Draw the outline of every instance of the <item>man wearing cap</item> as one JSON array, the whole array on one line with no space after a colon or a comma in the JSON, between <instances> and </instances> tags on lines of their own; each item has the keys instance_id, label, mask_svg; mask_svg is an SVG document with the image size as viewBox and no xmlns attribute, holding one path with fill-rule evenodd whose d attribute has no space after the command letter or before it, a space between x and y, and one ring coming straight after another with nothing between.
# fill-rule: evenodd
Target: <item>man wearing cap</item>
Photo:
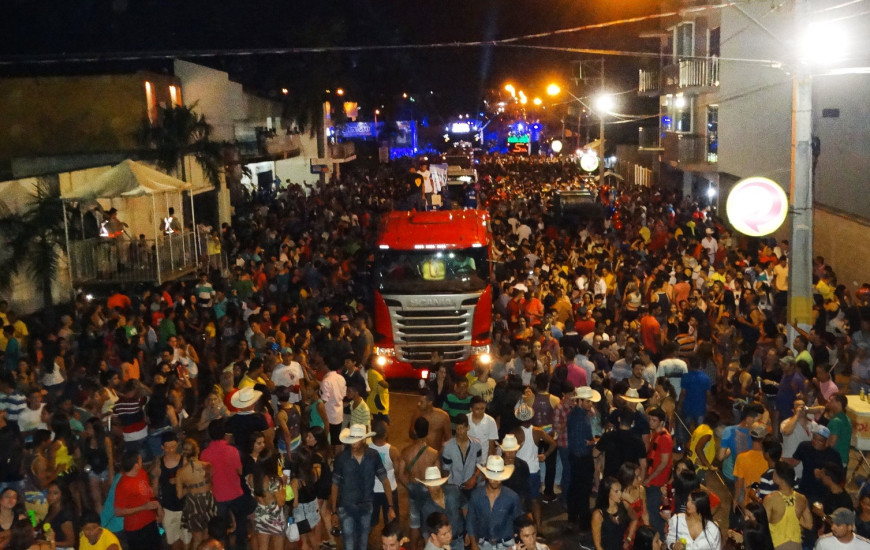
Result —
<instances>
[{"instance_id":1,"label":"man wearing cap","mask_svg":"<svg viewBox=\"0 0 870 550\"><path fill-rule=\"evenodd\" d=\"M448 477L441 475L439 468L433 466L426 469L424 479L417 479L417 481L426 487L429 493L429 500L425 501L421 509L421 517L427 519L422 526L424 539L430 539L432 532L428 519L435 513L443 514L447 517L451 530L451 536L449 540L449 545L452 550L462 550L465 546L465 539L466 533L464 512L468 509L455 485L447 483Z\"/></svg>"},{"instance_id":2,"label":"man wearing cap","mask_svg":"<svg viewBox=\"0 0 870 550\"><path fill-rule=\"evenodd\" d=\"M241 452L248 452L249 437L256 432L266 432L272 434L264 415L253 410L263 393L251 387L245 387L234 393L231 399L231 405L238 411L227 420L226 429L227 433L231 433L233 437L233 445Z\"/></svg>"},{"instance_id":3,"label":"man wearing cap","mask_svg":"<svg viewBox=\"0 0 870 550\"><path fill-rule=\"evenodd\" d=\"M555 453L557 445L554 439L540 427L532 426L532 420L534 416L534 411L532 407L523 402L519 402L514 409L514 415L520 424L513 432L520 446L516 456L528 465L530 474L529 479L529 495L532 502L532 511L536 522L540 524L540 505L539 496L541 483L540 470L540 463L545 461Z\"/></svg>"},{"instance_id":4,"label":"man wearing cap","mask_svg":"<svg viewBox=\"0 0 870 550\"><path fill-rule=\"evenodd\" d=\"M750 429L752 444L750 449L739 454L736 459L734 469L735 484L734 497L732 501L732 509L736 510L739 504L743 503L746 496L745 492L747 487L751 487L754 483L759 483L768 466L762 450L762 441L768 432L767 425L760 422L755 422Z\"/></svg>"},{"instance_id":5,"label":"man wearing cap","mask_svg":"<svg viewBox=\"0 0 870 550\"><path fill-rule=\"evenodd\" d=\"M333 482L330 500L330 508L334 519L340 519L343 538L343 547L347 550L362 550L367 549L373 509L373 488L375 478L379 479L385 488L384 492L388 505L388 520L392 521L396 517L393 499L393 491L383 462L377 451L368 447L367 439L375 434L361 424L353 424L341 431L339 438L345 448L335 459L333 473Z\"/></svg>"},{"instance_id":6,"label":"man wearing cap","mask_svg":"<svg viewBox=\"0 0 870 550\"><path fill-rule=\"evenodd\" d=\"M571 469L570 492L568 500L568 520L574 524L584 533L590 531L591 527L590 499L593 483L594 464L593 453L593 448L596 443L593 437L591 425L592 411L595 403L601 400L600 393L588 386L581 386L574 391L575 405L568 417L567 423L568 441L568 450L570 455Z\"/></svg>"},{"instance_id":7,"label":"man wearing cap","mask_svg":"<svg viewBox=\"0 0 870 550\"><path fill-rule=\"evenodd\" d=\"M831 523L831 533L823 536L819 538L815 546L815 550L870 550L870 541L854 533L855 512L844 508L838 508L830 515Z\"/></svg>"},{"instance_id":8,"label":"man wearing cap","mask_svg":"<svg viewBox=\"0 0 870 550\"><path fill-rule=\"evenodd\" d=\"M803 473L797 489L808 498L809 502L821 501L825 493L824 486L820 478L821 470L827 462L841 463L841 457L834 449L827 446L827 441L831 431L825 426L814 423L811 428L812 437L810 441L801 443L795 451L792 459L785 459L793 464L800 463L803 467Z\"/></svg>"},{"instance_id":9,"label":"man wearing cap","mask_svg":"<svg viewBox=\"0 0 870 550\"><path fill-rule=\"evenodd\" d=\"M513 544L513 521L524 513L519 496L509 488L502 486L502 482L512 475L513 465L505 465L502 458L492 454L487 460L486 465L478 465L486 479L486 483L473 491L468 504L468 512L466 518L466 528L471 540L471 550L505 550Z\"/></svg>"}]
</instances>

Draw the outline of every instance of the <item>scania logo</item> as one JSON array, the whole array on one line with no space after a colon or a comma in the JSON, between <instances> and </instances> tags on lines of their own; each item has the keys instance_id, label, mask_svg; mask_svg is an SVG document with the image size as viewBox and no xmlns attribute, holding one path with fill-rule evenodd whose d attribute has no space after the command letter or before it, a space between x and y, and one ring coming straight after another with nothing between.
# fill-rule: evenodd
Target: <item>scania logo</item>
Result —
<instances>
[{"instance_id":1,"label":"scania logo","mask_svg":"<svg viewBox=\"0 0 870 550\"><path fill-rule=\"evenodd\" d=\"M451 306L454 304L454 299L451 297L426 296L422 297L419 297L408 299L407 306L412 307L425 307L440 306L438 307Z\"/></svg>"}]
</instances>

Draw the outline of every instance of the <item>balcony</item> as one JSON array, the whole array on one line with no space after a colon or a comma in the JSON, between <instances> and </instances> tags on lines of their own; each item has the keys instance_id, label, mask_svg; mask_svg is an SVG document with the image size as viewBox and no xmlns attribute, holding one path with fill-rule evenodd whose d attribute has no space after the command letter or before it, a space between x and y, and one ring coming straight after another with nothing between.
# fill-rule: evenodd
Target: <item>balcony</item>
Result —
<instances>
[{"instance_id":1,"label":"balcony","mask_svg":"<svg viewBox=\"0 0 870 550\"><path fill-rule=\"evenodd\" d=\"M642 150L662 150L661 137L661 132L658 126L654 127L640 127L639 132L638 147Z\"/></svg>"},{"instance_id":2,"label":"balcony","mask_svg":"<svg viewBox=\"0 0 870 550\"><path fill-rule=\"evenodd\" d=\"M286 158L298 155L301 150L299 135L289 135L282 129L275 130L255 122L243 121L234 123L233 134L241 157L247 161L269 158Z\"/></svg>"},{"instance_id":3,"label":"balcony","mask_svg":"<svg viewBox=\"0 0 870 550\"><path fill-rule=\"evenodd\" d=\"M644 96L655 96L659 94L661 90L661 74L659 69L649 70L645 70L641 69L639 72L639 81L638 94Z\"/></svg>"},{"instance_id":4,"label":"balcony","mask_svg":"<svg viewBox=\"0 0 870 550\"><path fill-rule=\"evenodd\" d=\"M638 94L644 96L652 96L670 93L693 91L700 92L713 91L719 84L719 59L715 57L710 59L685 59L666 66L661 71L657 69L639 71L639 77Z\"/></svg>"},{"instance_id":5,"label":"balcony","mask_svg":"<svg viewBox=\"0 0 870 550\"><path fill-rule=\"evenodd\" d=\"M338 163L350 162L356 158L355 149L355 144L352 142L345 142L343 143L339 143L329 144L329 156L333 162Z\"/></svg>"},{"instance_id":6,"label":"balcony","mask_svg":"<svg viewBox=\"0 0 870 550\"><path fill-rule=\"evenodd\" d=\"M716 152L708 148L707 135L689 134L680 134L667 131L662 139L663 153L663 161L686 170L702 171L707 169L718 160Z\"/></svg>"}]
</instances>

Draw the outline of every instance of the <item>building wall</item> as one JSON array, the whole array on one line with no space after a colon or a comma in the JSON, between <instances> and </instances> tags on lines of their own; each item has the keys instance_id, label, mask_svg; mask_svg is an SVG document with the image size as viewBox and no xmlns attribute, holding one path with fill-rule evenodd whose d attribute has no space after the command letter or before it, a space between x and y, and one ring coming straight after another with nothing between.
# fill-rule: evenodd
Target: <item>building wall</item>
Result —
<instances>
[{"instance_id":1,"label":"building wall","mask_svg":"<svg viewBox=\"0 0 870 550\"><path fill-rule=\"evenodd\" d=\"M870 220L870 201L866 192L870 186L870 95L870 75L821 76L814 79L814 115L813 120L814 134L820 138L821 151L816 167L814 191L817 202ZM835 118L822 116L823 109L839 109L839 116Z\"/></svg>"},{"instance_id":2,"label":"building wall","mask_svg":"<svg viewBox=\"0 0 870 550\"><path fill-rule=\"evenodd\" d=\"M147 114L145 82L152 82L156 103L169 103L169 85L178 85L178 80L170 76L141 72L135 74L115 75L24 78L0 79L0 161L8 161L16 157L50 156L136 149L137 145L137 134Z\"/></svg>"},{"instance_id":3,"label":"building wall","mask_svg":"<svg viewBox=\"0 0 870 550\"><path fill-rule=\"evenodd\" d=\"M196 111L204 116L213 128L212 140L217 141L232 141L234 137L234 122L247 118L247 100L241 84L231 81L227 73L183 60L174 60L174 73L181 80L186 104L196 103Z\"/></svg>"},{"instance_id":4,"label":"building wall","mask_svg":"<svg viewBox=\"0 0 870 550\"><path fill-rule=\"evenodd\" d=\"M745 61L730 61L729 59L761 59L784 60L783 46L735 8L726 8L722 10L721 43L719 110L719 148L718 165L720 171L742 177L753 175L768 177L779 183L784 189L788 189L790 178L791 96L791 78L784 70ZM772 12L768 2L741 3L741 8L755 17L778 36L789 37L791 28L791 12Z\"/></svg>"},{"instance_id":5,"label":"building wall","mask_svg":"<svg viewBox=\"0 0 870 550\"><path fill-rule=\"evenodd\" d=\"M300 152L299 156L288 159L276 161L276 173L284 183L289 179L292 183L301 184L305 182L311 184L319 179L318 175L311 174L310 169L310 160L317 157L317 142L316 137L310 136L310 132L306 131L300 135Z\"/></svg>"},{"instance_id":6,"label":"building wall","mask_svg":"<svg viewBox=\"0 0 870 550\"><path fill-rule=\"evenodd\" d=\"M814 254L823 256L828 264L834 268L839 284L844 284L849 291L854 293L863 283L870 282L870 235L870 219L860 218L822 206L817 206L814 211L814 240L813 244Z\"/></svg>"}]
</instances>

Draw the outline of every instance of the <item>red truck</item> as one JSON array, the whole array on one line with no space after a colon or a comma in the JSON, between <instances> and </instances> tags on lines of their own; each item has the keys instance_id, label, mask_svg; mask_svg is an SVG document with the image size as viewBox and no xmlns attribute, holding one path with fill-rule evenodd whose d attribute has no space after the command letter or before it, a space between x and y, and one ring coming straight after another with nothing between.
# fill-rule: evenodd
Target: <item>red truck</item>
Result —
<instances>
[{"instance_id":1,"label":"red truck","mask_svg":"<svg viewBox=\"0 0 870 550\"><path fill-rule=\"evenodd\" d=\"M456 374L463 375L472 369L475 360L490 362L492 302L490 247L491 243L490 220L487 212L480 210L447 210L423 212L391 212L382 219L377 244L375 268L374 342L376 361L385 367L387 378L427 378L433 352L439 351L446 365L453 365Z\"/></svg>"}]
</instances>

